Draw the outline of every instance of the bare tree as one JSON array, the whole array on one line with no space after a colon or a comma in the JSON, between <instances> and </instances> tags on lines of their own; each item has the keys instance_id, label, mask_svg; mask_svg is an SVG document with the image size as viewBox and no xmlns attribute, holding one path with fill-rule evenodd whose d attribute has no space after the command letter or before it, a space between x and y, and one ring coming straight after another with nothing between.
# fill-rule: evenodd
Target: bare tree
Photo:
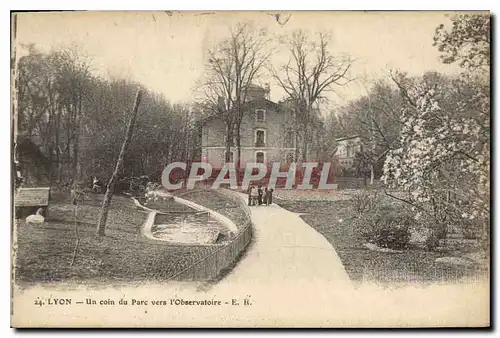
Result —
<instances>
[{"instance_id":1,"label":"bare tree","mask_svg":"<svg viewBox=\"0 0 500 338\"><path fill-rule=\"evenodd\" d=\"M19 169L27 184L44 185L56 184L58 189L66 189L74 182L82 183L94 175L108 181L114 171L121 144L115 140L123 138L139 83L123 79L104 79L91 73L90 60L75 48L64 47L49 53L42 53L33 45L20 45L27 54L17 58L14 64L18 70L15 78L18 103L15 125L18 129L16 155L19 160ZM173 105L162 95L146 90L141 100L141 108L145 113L140 115L136 121L134 139L128 150L121 174L132 177L146 175L153 179L158 179L165 164L174 161L185 161L188 154L193 160L198 156L197 147L199 143L195 112L190 111L186 104Z\"/></svg>"},{"instance_id":2,"label":"bare tree","mask_svg":"<svg viewBox=\"0 0 500 338\"><path fill-rule=\"evenodd\" d=\"M245 112L245 104L248 98L248 90L254 80L258 78L272 51L266 48L269 40L264 30L256 31L249 23L240 23L234 28L230 29L230 37L220 42L214 49L208 51L208 62L206 66L206 78L202 85L203 98L211 108L212 112L222 117L226 125L226 153L229 153L234 139L237 150L236 168L240 168L241 156L241 125Z\"/></svg>"},{"instance_id":3,"label":"bare tree","mask_svg":"<svg viewBox=\"0 0 500 338\"><path fill-rule=\"evenodd\" d=\"M131 140L141 98L143 92L139 89L136 95L133 109L131 113L127 128L126 134L121 149L116 165L115 170L108 184L104 199L102 205L101 212L99 218L96 232L98 236L104 236L106 224L109 208L116 183L118 179L118 176L123 166L124 158Z\"/></svg>"},{"instance_id":4,"label":"bare tree","mask_svg":"<svg viewBox=\"0 0 500 338\"><path fill-rule=\"evenodd\" d=\"M351 136L356 135L361 137L362 150L357 155L357 159L356 163L358 172L363 170L363 176L369 169L370 175L370 184L373 184L376 175L381 173L382 166L387 152L395 147L402 127L401 114L401 110L405 105L404 101L400 95L398 90L389 82L385 80L380 80L365 88L366 94L355 100L351 101L338 109L337 124L342 130L341 132L342 136Z\"/></svg>"},{"instance_id":5,"label":"bare tree","mask_svg":"<svg viewBox=\"0 0 500 338\"><path fill-rule=\"evenodd\" d=\"M52 55L52 62L57 70L55 77L56 82L55 86L60 94L60 104L67 118L67 124L72 127L66 129L67 135L67 143L66 150L69 160L71 156L71 175L74 181L79 181L81 177L81 171L79 159L80 141L80 136L84 111L84 101L87 95L89 79L90 79L90 62L86 56L85 58L75 45L71 48L62 50ZM50 90L50 81L48 87ZM57 119L61 118L56 116Z\"/></svg>"},{"instance_id":6,"label":"bare tree","mask_svg":"<svg viewBox=\"0 0 500 338\"><path fill-rule=\"evenodd\" d=\"M39 53L33 44L21 46L28 50L28 55L21 57L18 63L17 91L19 99L19 129L29 138L39 138L40 146L47 158L47 169L48 181L52 182L53 163L57 165L57 180L60 181L63 161L61 157L65 157L65 161L70 167L72 180L79 180L79 142L82 120L85 114L85 100L88 95L90 75L90 60L84 56L76 47L71 49L64 49L48 54Z\"/></svg>"},{"instance_id":7,"label":"bare tree","mask_svg":"<svg viewBox=\"0 0 500 338\"><path fill-rule=\"evenodd\" d=\"M292 127L295 134L297 146L296 161L300 155L304 161L307 155L307 146L312 136L312 128L318 117L314 108L324 98L324 93L331 91L335 85L342 86L351 81L348 77L348 72L353 62L347 55L333 55L329 50L330 40L329 35L325 33L320 33L317 40L309 41L304 31L299 30L294 32L287 42L290 54L290 58L287 64L272 70L272 75L277 84L284 90L294 106L294 123Z\"/></svg>"}]
</instances>

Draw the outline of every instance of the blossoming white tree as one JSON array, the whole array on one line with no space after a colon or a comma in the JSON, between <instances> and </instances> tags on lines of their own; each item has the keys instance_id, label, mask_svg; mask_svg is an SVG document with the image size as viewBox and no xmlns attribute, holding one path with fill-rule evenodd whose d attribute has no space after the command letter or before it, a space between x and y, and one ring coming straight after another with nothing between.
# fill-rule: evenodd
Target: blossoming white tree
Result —
<instances>
[{"instance_id":1,"label":"blossoming white tree","mask_svg":"<svg viewBox=\"0 0 500 338\"><path fill-rule=\"evenodd\" d=\"M489 78L486 73L467 68L466 72L455 78L448 78L433 73L417 79L409 79L403 74L393 74L393 78L409 105L403 109L402 116L403 127L401 131L398 146L389 152L385 162L383 180L390 187L404 190L408 195L404 200L416 210L416 218L428 225L434 235L429 243L431 248L436 246L439 239L445 236L448 225L483 226L483 234L486 238L489 225L490 129L490 105ZM472 20L468 17L458 17L453 20L469 20L468 22L484 24L482 20ZM448 43L456 43L458 49L464 44L450 38ZM469 27L472 31L481 32L473 27ZM463 27L465 24L458 24L453 27ZM441 29L438 34L445 34ZM487 39L476 39L483 42Z\"/></svg>"}]
</instances>

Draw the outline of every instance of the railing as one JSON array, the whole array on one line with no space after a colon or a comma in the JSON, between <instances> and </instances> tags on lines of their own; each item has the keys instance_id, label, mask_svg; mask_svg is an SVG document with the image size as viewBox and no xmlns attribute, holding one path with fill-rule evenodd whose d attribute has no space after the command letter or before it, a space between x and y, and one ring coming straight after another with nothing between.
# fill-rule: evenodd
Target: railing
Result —
<instances>
[{"instance_id":1,"label":"railing","mask_svg":"<svg viewBox=\"0 0 500 338\"><path fill-rule=\"evenodd\" d=\"M255 145L255 147L264 147L266 146L265 143L266 142L256 142Z\"/></svg>"},{"instance_id":2,"label":"railing","mask_svg":"<svg viewBox=\"0 0 500 338\"><path fill-rule=\"evenodd\" d=\"M225 269L234 263L245 249L250 243L252 239L252 224L250 218L250 212L248 207L242 199L237 196L232 195L231 191L226 191L222 194L239 202L248 217L248 220L246 225L229 243L222 246L214 252L207 256L193 263L192 265L169 278L170 280L185 281L204 281L212 279L218 276Z\"/></svg>"},{"instance_id":3,"label":"railing","mask_svg":"<svg viewBox=\"0 0 500 338\"><path fill-rule=\"evenodd\" d=\"M211 254L199 260L189 267L178 273L170 278L171 280L186 281L200 281L209 280L219 275L221 271L233 264L250 242L252 237L252 227L250 223L245 229L241 232L228 244L222 247Z\"/></svg>"}]
</instances>

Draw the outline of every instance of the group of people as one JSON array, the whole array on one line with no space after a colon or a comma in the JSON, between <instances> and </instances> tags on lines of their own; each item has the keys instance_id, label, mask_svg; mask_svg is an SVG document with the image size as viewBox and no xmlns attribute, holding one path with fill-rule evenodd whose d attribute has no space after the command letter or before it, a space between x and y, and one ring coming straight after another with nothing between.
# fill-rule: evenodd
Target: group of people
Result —
<instances>
[{"instance_id":1,"label":"group of people","mask_svg":"<svg viewBox=\"0 0 500 338\"><path fill-rule=\"evenodd\" d=\"M140 193L147 192L149 186L153 185L148 176L143 175L139 177L127 177L119 176L115 185L114 189L114 193L119 194L125 192L138 192ZM106 186L101 179L95 175L90 176L90 185L93 193L102 193L106 190Z\"/></svg>"},{"instance_id":2,"label":"group of people","mask_svg":"<svg viewBox=\"0 0 500 338\"><path fill-rule=\"evenodd\" d=\"M271 205L273 200L273 193L274 189L266 187L263 190L261 185L260 187L260 185L256 187L251 185L248 189L248 204L249 206L260 205Z\"/></svg>"}]
</instances>

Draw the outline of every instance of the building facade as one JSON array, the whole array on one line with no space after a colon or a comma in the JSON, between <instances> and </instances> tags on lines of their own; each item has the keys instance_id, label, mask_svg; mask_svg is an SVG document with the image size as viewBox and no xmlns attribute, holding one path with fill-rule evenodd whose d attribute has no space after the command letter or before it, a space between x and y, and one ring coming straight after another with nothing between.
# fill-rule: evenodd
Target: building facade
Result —
<instances>
[{"instance_id":1,"label":"building facade","mask_svg":"<svg viewBox=\"0 0 500 338\"><path fill-rule=\"evenodd\" d=\"M244 105L245 111L241 126L241 156L240 167L244 168L246 163L258 162L270 165L275 162L290 163L294 161L295 151L295 138L293 133L289 131L290 114L280 105L268 99L269 91L264 88L260 89L254 86L248 101ZM234 140L230 152L226 154L226 125L222 117L212 116L204 120L202 127L202 161L207 162L214 168L221 168L227 162L236 164L237 158L236 140Z\"/></svg>"},{"instance_id":2,"label":"building facade","mask_svg":"<svg viewBox=\"0 0 500 338\"><path fill-rule=\"evenodd\" d=\"M357 153L362 151L362 144L360 136L353 136L349 137L340 138L336 139L337 149L334 155L334 158L337 164L337 168L342 169L351 169L355 165L354 160Z\"/></svg>"}]
</instances>

